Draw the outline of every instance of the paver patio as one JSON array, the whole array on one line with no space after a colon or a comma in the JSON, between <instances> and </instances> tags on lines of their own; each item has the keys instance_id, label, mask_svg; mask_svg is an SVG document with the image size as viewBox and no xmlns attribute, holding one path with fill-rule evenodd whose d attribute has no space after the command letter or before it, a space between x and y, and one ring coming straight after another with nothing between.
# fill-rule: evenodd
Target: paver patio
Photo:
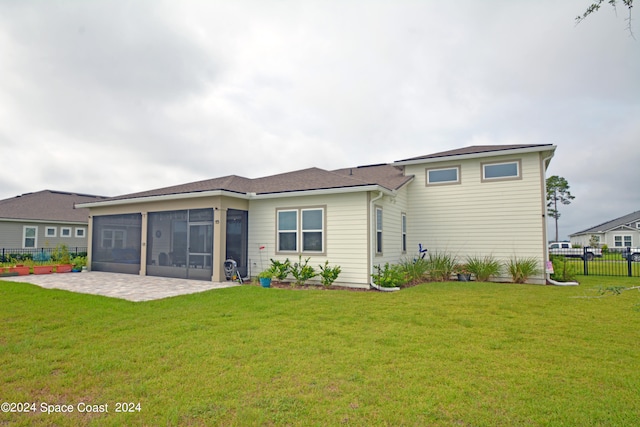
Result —
<instances>
[{"instance_id":1,"label":"paver patio","mask_svg":"<svg viewBox=\"0 0 640 427\"><path fill-rule=\"evenodd\" d=\"M98 272L85 272L83 273L68 273L2 277L0 280L29 283L48 289L58 289L81 293L99 295L123 299L136 302L153 300L182 295L201 292L213 289L225 288L240 285L235 282L224 282L220 283L204 281L114 273Z\"/></svg>"}]
</instances>

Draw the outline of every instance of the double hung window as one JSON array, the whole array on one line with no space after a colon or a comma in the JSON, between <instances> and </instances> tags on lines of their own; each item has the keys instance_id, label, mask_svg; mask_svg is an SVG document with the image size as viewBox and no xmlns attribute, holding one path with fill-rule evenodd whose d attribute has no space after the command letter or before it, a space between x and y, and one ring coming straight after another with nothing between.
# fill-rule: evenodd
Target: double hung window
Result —
<instances>
[{"instance_id":1,"label":"double hung window","mask_svg":"<svg viewBox=\"0 0 640 427\"><path fill-rule=\"evenodd\" d=\"M324 252L325 243L324 208L301 208L297 209L287 209L277 210L277 247L279 252L283 252L320 253Z\"/></svg>"}]
</instances>

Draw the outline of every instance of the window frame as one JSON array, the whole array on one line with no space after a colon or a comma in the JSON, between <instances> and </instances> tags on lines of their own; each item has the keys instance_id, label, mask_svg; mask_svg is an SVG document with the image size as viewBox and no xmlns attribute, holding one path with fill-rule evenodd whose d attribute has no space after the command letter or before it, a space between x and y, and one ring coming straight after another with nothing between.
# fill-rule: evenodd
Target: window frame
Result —
<instances>
[{"instance_id":1,"label":"window frame","mask_svg":"<svg viewBox=\"0 0 640 427\"><path fill-rule=\"evenodd\" d=\"M296 207L276 208L276 220L275 231L276 249L275 253L287 255L296 254L305 254L322 255L326 254L326 241L327 237L326 224L326 205L320 206L312 206ZM320 211L322 216L321 223L321 229L311 228L313 229L304 229L303 218L303 213L308 211ZM295 212L296 218L295 230L280 230L280 213L284 212ZM305 250L305 233L321 233L320 241L321 250ZM281 249L281 233L294 234L295 249L291 250L285 250Z\"/></svg>"},{"instance_id":2,"label":"window frame","mask_svg":"<svg viewBox=\"0 0 640 427\"><path fill-rule=\"evenodd\" d=\"M619 234L613 236L614 246L616 248L628 248L633 247L633 236L628 234ZM620 242L619 240L620 245L617 245L618 241L615 240L620 237ZM627 239L629 241L629 245L627 247L626 243Z\"/></svg>"},{"instance_id":3,"label":"window frame","mask_svg":"<svg viewBox=\"0 0 640 427\"><path fill-rule=\"evenodd\" d=\"M118 228L103 228L101 231L100 247L103 249L122 249L126 248L127 238L127 230ZM114 242L122 240L122 247L115 247ZM118 239L116 239L115 233L118 232L122 233L122 239ZM105 232L111 232L112 234L110 238L105 238ZM110 246L105 246L104 244L106 240L110 240L111 244Z\"/></svg>"},{"instance_id":4,"label":"window frame","mask_svg":"<svg viewBox=\"0 0 640 427\"><path fill-rule=\"evenodd\" d=\"M75 231L74 234L75 238L86 238L86 228L82 227L78 227L73 231ZM80 231L82 235L78 235Z\"/></svg>"},{"instance_id":5,"label":"window frame","mask_svg":"<svg viewBox=\"0 0 640 427\"><path fill-rule=\"evenodd\" d=\"M375 206L375 219L374 217L375 224L375 241L376 255L383 255L383 245L384 217L384 213L383 208L379 206Z\"/></svg>"},{"instance_id":6,"label":"window frame","mask_svg":"<svg viewBox=\"0 0 640 427\"><path fill-rule=\"evenodd\" d=\"M402 212L401 215L401 252L404 254L408 253L407 252L407 217L406 213Z\"/></svg>"},{"instance_id":7,"label":"window frame","mask_svg":"<svg viewBox=\"0 0 640 427\"><path fill-rule=\"evenodd\" d=\"M45 228L45 238L53 238L57 237L57 227L47 226ZM52 234L48 233L52 230Z\"/></svg>"},{"instance_id":8,"label":"window frame","mask_svg":"<svg viewBox=\"0 0 640 427\"><path fill-rule=\"evenodd\" d=\"M494 182L499 181L522 180L522 159L513 159L511 160L506 160L490 162L485 162L481 163L481 182ZM510 164L516 164L516 175L509 175L493 177L486 177L486 168L492 166L507 165Z\"/></svg>"},{"instance_id":9,"label":"window frame","mask_svg":"<svg viewBox=\"0 0 640 427\"><path fill-rule=\"evenodd\" d=\"M22 243L23 249L32 249L38 248L38 226L27 225L23 225L23 234ZM27 234L27 230L28 230L31 229L35 230L34 232L34 236L32 237L28 237ZM33 239L33 246L29 246L25 243L27 243L27 238L29 239Z\"/></svg>"},{"instance_id":10,"label":"window frame","mask_svg":"<svg viewBox=\"0 0 640 427\"><path fill-rule=\"evenodd\" d=\"M461 165L452 165L452 166L432 168L425 169L425 186L453 185L461 184ZM446 171L449 170L456 170L456 180L438 181L430 181L430 172Z\"/></svg>"},{"instance_id":11,"label":"window frame","mask_svg":"<svg viewBox=\"0 0 640 427\"><path fill-rule=\"evenodd\" d=\"M60 237L69 238L73 237L71 232L72 228L70 227L61 227L60 230ZM66 234L67 233L69 234Z\"/></svg>"}]
</instances>

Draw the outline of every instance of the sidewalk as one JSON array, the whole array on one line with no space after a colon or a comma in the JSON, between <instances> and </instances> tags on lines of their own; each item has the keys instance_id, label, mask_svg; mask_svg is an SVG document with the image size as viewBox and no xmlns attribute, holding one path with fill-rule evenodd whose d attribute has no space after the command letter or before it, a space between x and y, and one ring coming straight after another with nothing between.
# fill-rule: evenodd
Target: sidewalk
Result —
<instances>
[{"instance_id":1,"label":"sidewalk","mask_svg":"<svg viewBox=\"0 0 640 427\"><path fill-rule=\"evenodd\" d=\"M30 283L45 288L66 290L81 293L99 295L133 301L147 301L223 288L238 286L237 282L225 282L221 283L193 280L101 272L86 272L84 273L68 273L2 277L0 280L16 282Z\"/></svg>"}]
</instances>

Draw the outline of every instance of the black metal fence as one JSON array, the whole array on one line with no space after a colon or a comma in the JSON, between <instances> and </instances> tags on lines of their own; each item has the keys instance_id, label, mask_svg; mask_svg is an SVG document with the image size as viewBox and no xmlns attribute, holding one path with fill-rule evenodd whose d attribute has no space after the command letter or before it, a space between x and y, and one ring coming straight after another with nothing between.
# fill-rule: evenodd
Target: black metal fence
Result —
<instances>
[{"instance_id":1,"label":"black metal fence","mask_svg":"<svg viewBox=\"0 0 640 427\"><path fill-rule=\"evenodd\" d=\"M60 248L29 248L25 249L5 248L0 248L0 262L6 262L32 260L38 262L46 262L51 260L58 252ZM73 258L77 256L87 256L87 247L67 247L70 257Z\"/></svg>"},{"instance_id":2,"label":"black metal fence","mask_svg":"<svg viewBox=\"0 0 640 427\"><path fill-rule=\"evenodd\" d=\"M552 261L555 258L562 257L578 274L600 276L617 276L640 277L640 248L619 248L604 250L588 247L582 248L560 249L554 249L550 250L550 257Z\"/></svg>"}]
</instances>

